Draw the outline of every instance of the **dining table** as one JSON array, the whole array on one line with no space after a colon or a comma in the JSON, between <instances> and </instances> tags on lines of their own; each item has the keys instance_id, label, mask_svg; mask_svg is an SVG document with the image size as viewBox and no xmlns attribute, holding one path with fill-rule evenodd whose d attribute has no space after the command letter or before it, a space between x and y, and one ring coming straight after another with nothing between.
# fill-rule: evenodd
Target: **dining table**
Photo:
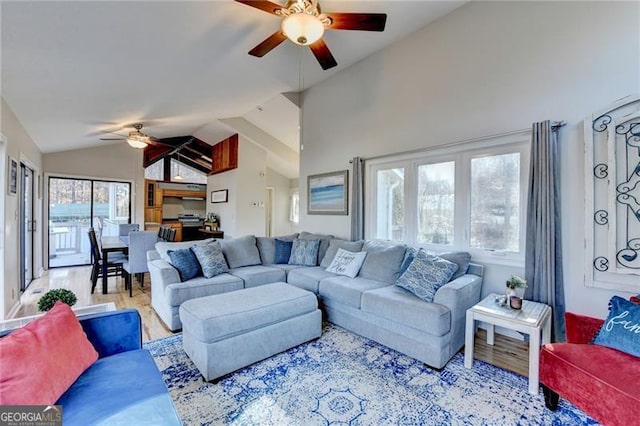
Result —
<instances>
[{"instance_id":1,"label":"dining table","mask_svg":"<svg viewBox=\"0 0 640 426\"><path fill-rule=\"evenodd\" d=\"M102 294L108 294L108 259L109 253L113 253L118 252L126 254L128 253L128 237L124 236L101 236L102 276Z\"/></svg>"}]
</instances>

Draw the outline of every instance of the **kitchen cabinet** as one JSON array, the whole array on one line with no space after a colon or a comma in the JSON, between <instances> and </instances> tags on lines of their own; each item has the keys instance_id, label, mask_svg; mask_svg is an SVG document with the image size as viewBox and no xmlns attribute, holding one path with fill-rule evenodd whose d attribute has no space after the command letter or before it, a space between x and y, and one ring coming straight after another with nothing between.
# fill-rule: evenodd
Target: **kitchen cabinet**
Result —
<instances>
[{"instance_id":1,"label":"kitchen cabinet","mask_svg":"<svg viewBox=\"0 0 640 426\"><path fill-rule=\"evenodd\" d=\"M153 180L145 180L145 198L144 219L145 223L158 224L162 221L162 189L159 187L157 182ZM148 228L145 224L145 229L150 230L154 229ZM154 227L158 225L150 225Z\"/></svg>"},{"instance_id":2,"label":"kitchen cabinet","mask_svg":"<svg viewBox=\"0 0 640 426\"><path fill-rule=\"evenodd\" d=\"M218 143L212 147L212 174L220 173L234 169L238 167L238 134L236 134Z\"/></svg>"}]
</instances>

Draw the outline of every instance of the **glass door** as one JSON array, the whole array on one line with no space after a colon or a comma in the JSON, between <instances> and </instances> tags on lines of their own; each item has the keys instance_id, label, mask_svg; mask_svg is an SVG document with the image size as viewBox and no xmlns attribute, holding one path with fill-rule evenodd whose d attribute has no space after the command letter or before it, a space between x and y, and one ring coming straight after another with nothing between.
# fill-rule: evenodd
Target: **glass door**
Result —
<instances>
[{"instance_id":1,"label":"glass door","mask_svg":"<svg viewBox=\"0 0 640 426\"><path fill-rule=\"evenodd\" d=\"M33 269L34 233L35 227L34 212L34 171L21 162L20 167L20 204L19 208L20 214L20 275L21 291L24 291L33 279L34 275Z\"/></svg>"},{"instance_id":2,"label":"glass door","mask_svg":"<svg viewBox=\"0 0 640 426\"><path fill-rule=\"evenodd\" d=\"M98 235L118 235L118 224L123 223L130 223L131 203L131 184L124 182L116 182L88 179L81 179L58 177L49 177L49 267L59 267L91 264L90 246L87 231L92 226Z\"/></svg>"}]
</instances>

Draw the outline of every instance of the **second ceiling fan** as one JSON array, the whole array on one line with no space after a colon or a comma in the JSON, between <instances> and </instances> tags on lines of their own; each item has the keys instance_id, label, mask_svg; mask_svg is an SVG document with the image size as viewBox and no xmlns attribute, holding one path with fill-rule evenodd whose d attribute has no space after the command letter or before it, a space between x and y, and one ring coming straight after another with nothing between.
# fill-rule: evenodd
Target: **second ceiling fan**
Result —
<instances>
[{"instance_id":1,"label":"second ceiling fan","mask_svg":"<svg viewBox=\"0 0 640 426\"><path fill-rule=\"evenodd\" d=\"M265 0L260 1L248 0L236 0L236 1L283 18L281 28L251 50L249 54L258 57L262 57L287 39L299 45L308 46L324 70L334 67L338 64L322 38L325 29L330 30L341 30L384 31L387 15L380 13L322 13L317 0L288 0L284 6Z\"/></svg>"}]
</instances>

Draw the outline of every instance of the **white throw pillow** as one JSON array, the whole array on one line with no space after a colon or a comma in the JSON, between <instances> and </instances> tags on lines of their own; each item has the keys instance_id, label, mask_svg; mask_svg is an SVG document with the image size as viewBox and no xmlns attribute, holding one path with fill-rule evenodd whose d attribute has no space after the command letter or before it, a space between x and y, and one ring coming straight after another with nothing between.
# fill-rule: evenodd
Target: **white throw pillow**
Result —
<instances>
[{"instance_id":1,"label":"white throw pillow","mask_svg":"<svg viewBox=\"0 0 640 426\"><path fill-rule=\"evenodd\" d=\"M353 278L357 276L361 268L367 254L366 252L358 252L356 253L340 248L337 252L333 260L326 271L341 275L344 275Z\"/></svg>"}]
</instances>

